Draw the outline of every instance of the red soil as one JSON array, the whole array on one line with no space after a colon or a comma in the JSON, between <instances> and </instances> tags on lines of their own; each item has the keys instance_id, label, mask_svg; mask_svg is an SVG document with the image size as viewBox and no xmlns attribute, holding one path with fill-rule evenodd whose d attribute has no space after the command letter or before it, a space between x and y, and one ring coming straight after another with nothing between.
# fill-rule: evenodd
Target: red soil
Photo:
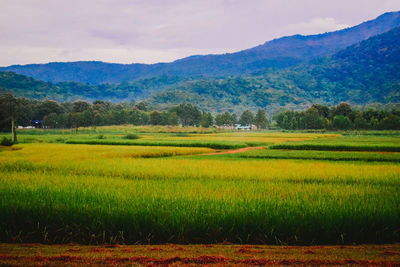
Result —
<instances>
[{"instance_id":1,"label":"red soil","mask_svg":"<svg viewBox=\"0 0 400 267\"><path fill-rule=\"evenodd\" d=\"M357 260L353 259L337 260L310 259L306 260L282 260L260 259L245 259L237 260L228 258L221 256L211 256L207 255L196 257L175 257L163 259L158 259L150 257L109 257L94 259L94 258L64 255L58 256L51 256L45 257L41 256L27 257L18 257L14 256L0 255L0 259L7 260L23 259L28 260L32 263L42 264L47 262L68 263L79 263L92 264L99 262L109 265L130 264L136 263L137 264L148 265L167 266L175 263L184 264L194 264L198 265L215 264L234 264L243 265L262 266L281 265L300 266L320 265L327 266L348 265L371 266L400 266L400 262L387 261L383 260Z\"/></svg>"},{"instance_id":2,"label":"red soil","mask_svg":"<svg viewBox=\"0 0 400 267\"><path fill-rule=\"evenodd\" d=\"M238 149L232 150L230 150L218 152L211 153L205 154L201 154L204 155L212 155L229 154L233 154L238 153L245 152L249 150L255 150L262 149L265 147L247 147Z\"/></svg>"}]
</instances>

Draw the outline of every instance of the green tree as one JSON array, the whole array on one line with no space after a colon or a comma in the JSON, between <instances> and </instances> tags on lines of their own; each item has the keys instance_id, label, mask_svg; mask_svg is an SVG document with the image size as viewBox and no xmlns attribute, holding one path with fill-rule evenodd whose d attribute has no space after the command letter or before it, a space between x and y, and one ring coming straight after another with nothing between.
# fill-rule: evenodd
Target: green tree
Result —
<instances>
[{"instance_id":1,"label":"green tree","mask_svg":"<svg viewBox=\"0 0 400 267\"><path fill-rule=\"evenodd\" d=\"M312 107L307 110L307 111L303 113L303 117L305 126L305 129L322 129L324 126L323 118L319 115L319 113L317 109L313 107Z\"/></svg>"},{"instance_id":2,"label":"green tree","mask_svg":"<svg viewBox=\"0 0 400 267\"><path fill-rule=\"evenodd\" d=\"M216 115L215 120L216 125L219 126L233 126L236 120L236 116L234 117L232 113L232 115L227 111L222 114L220 114Z\"/></svg>"},{"instance_id":3,"label":"green tree","mask_svg":"<svg viewBox=\"0 0 400 267\"><path fill-rule=\"evenodd\" d=\"M255 119L255 125L260 129L266 129L268 125L268 120L266 115L266 111L263 109L259 109L257 112Z\"/></svg>"},{"instance_id":4,"label":"green tree","mask_svg":"<svg viewBox=\"0 0 400 267\"><path fill-rule=\"evenodd\" d=\"M327 118L331 117L331 113L330 109L326 106L319 104L314 104L310 107L316 109L318 113L321 117Z\"/></svg>"},{"instance_id":5,"label":"green tree","mask_svg":"<svg viewBox=\"0 0 400 267\"><path fill-rule=\"evenodd\" d=\"M12 143L17 143L16 122L16 118L17 118L20 111L21 104L19 100L20 99L15 98L13 94L9 93L7 93L0 96L1 118L8 123L11 122L11 139Z\"/></svg>"},{"instance_id":6,"label":"green tree","mask_svg":"<svg viewBox=\"0 0 400 267\"><path fill-rule=\"evenodd\" d=\"M185 126L197 126L200 124L201 120L201 112L194 106L188 103L183 103L178 106L171 111L176 112L182 125Z\"/></svg>"},{"instance_id":7,"label":"green tree","mask_svg":"<svg viewBox=\"0 0 400 267\"><path fill-rule=\"evenodd\" d=\"M202 116L201 125L202 127L209 128L211 125L212 127L213 122L213 118L211 113L209 113L203 112Z\"/></svg>"},{"instance_id":8,"label":"green tree","mask_svg":"<svg viewBox=\"0 0 400 267\"><path fill-rule=\"evenodd\" d=\"M173 126L178 125L179 121L179 119L176 113L177 112L166 112L166 117L167 115L166 119L167 123L165 124Z\"/></svg>"},{"instance_id":9,"label":"green tree","mask_svg":"<svg viewBox=\"0 0 400 267\"><path fill-rule=\"evenodd\" d=\"M352 111L351 106L349 104L345 103L340 103L336 108L334 113L336 114L334 115L338 115L349 116Z\"/></svg>"},{"instance_id":10,"label":"green tree","mask_svg":"<svg viewBox=\"0 0 400 267\"><path fill-rule=\"evenodd\" d=\"M150 124L155 125L160 125L164 124L162 122L162 114L160 112L156 111L152 111L150 114Z\"/></svg>"},{"instance_id":11,"label":"green tree","mask_svg":"<svg viewBox=\"0 0 400 267\"><path fill-rule=\"evenodd\" d=\"M75 112L83 112L89 109L90 109L90 104L88 102L84 101L76 101L73 103L73 107L72 111Z\"/></svg>"},{"instance_id":12,"label":"green tree","mask_svg":"<svg viewBox=\"0 0 400 267\"><path fill-rule=\"evenodd\" d=\"M51 128L57 128L58 124L57 119L58 115L55 113L50 113L50 114L45 116L43 119L43 125L44 125Z\"/></svg>"},{"instance_id":13,"label":"green tree","mask_svg":"<svg viewBox=\"0 0 400 267\"><path fill-rule=\"evenodd\" d=\"M48 115L52 113L60 114L64 112L64 110L60 104L55 101L50 100L46 100L42 102L41 102L38 104L34 113L34 118L31 119L41 120L45 117L44 116Z\"/></svg>"},{"instance_id":14,"label":"green tree","mask_svg":"<svg viewBox=\"0 0 400 267\"><path fill-rule=\"evenodd\" d=\"M338 115L334 117L333 122L333 126L335 129L342 130L347 130L352 128L352 124L351 120L347 117L342 115Z\"/></svg>"},{"instance_id":15,"label":"green tree","mask_svg":"<svg viewBox=\"0 0 400 267\"><path fill-rule=\"evenodd\" d=\"M254 122L254 117L253 113L249 110L245 110L241 115L239 121L240 124L243 125L252 125Z\"/></svg>"}]
</instances>

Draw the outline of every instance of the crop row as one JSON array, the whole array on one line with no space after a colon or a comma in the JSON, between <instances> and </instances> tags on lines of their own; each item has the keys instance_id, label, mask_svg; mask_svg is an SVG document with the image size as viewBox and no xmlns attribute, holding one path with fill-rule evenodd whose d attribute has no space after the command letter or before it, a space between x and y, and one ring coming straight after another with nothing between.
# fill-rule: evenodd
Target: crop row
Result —
<instances>
[{"instance_id":1,"label":"crop row","mask_svg":"<svg viewBox=\"0 0 400 267\"><path fill-rule=\"evenodd\" d=\"M175 140L177 141L167 140L164 141L158 140L101 140L103 139L97 140L87 140L84 139L80 140L68 140L64 143L71 144L77 144L100 145L117 145L140 146L161 146L184 147L204 147L216 149L232 149L246 147L247 145L246 143L232 142L222 141L218 142L196 141L191 141Z\"/></svg>"},{"instance_id":2,"label":"crop row","mask_svg":"<svg viewBox=\"0 0 400 267\"><path fill-rule=\"evenodd\" d=\"M354 161L387 162L400 162L400 153L394 152L381 153L379 152L364 152L334 151L321 151L311 150L307 151L301 150L288 150L266 149L261 150L254 150L234 155L238 157L252 159L290 159L313 160L342 161Z\"/></svg>"}]
</instances>

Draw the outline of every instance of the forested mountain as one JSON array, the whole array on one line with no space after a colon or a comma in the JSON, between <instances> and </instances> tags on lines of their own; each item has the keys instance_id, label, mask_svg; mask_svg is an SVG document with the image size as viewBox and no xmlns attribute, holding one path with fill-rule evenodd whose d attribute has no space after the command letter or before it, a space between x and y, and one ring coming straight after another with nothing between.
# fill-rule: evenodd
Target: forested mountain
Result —
<instances>
[{"instance_id":1,"label":"forested mountain","mask_svg":"<svg viewBox=\"0 0 400 267\"><path fill-rule=\"evenodd\" d=\"M390 12L382 15L375 19L351 28L329 33L308 36L296 35L273 40L253 48L234 53L218 55L192 56L169 63L147 64L118 64L99 62L64 62L43 64L17 65L0 68L4 71L11 71L45 81L58 82L70 81L94 84L111 83L120 83L126 81L132 81L164 75L186 77L221 77L229 75L246 75L270 68L281 69L297 65L314 58L331 55L346 47L359 42L375 35L380 34L400 25L400 12Z\"/></svg>"},{"instance_id":2,"label":"forested mountain","mask_svg":"<svg viewBox=\"0 0 400 267\"><path fill-rule=\"evenodd\" d=\"M72 101L80 99L90 101L102 99L116 102L136 100L142 100L148 97L153 93L161 91L170 87L189 80L189 78L185 78L173 76L162 76L130 82L124 82L116 84L109 84L93 85L84 83L72 82L64 82L54 83L41 81L27 76L8 71L0 71L0 92L12 91L15 95L39 100L44 99L49 99L61 102L66 101Z\"/></svg>"},{"instance_id":3,"label":"forested mountain","mask_svg":"<svg viewBox=\"0 0 400 267\"><path fill-rule=\"evenodd\" d=\"M365 104L373 102L388 103L400 103L400 26L389 32L376 36L338 52L332 56L316 60L291 68L283 70L269 71L253 76L242 76L224 79L190 81L177 86L169 90L158 93L148 100L152 104L164 107L184 102L190 102L202 107L206 110L229 111L240 111L246 108L254 109L263 108L276 110L281 107L294 107L299 108L308 106L314 103L336 104L343 101L358 104Z\"/></svg>"},{"instance_id":4,"label":"forested mountain","mask_svg":"<svg viewBox=\"0 0 400 267\"><path fill-rule=\"evenodd\" d=\"M20 74L6 71L0 72L0 91L11 91L20 96L37 99L51 99L59 101L73 101L79 99L91 101L98 99L116 102L125 101L145 101L150 107L161 110L166 110L176 105L186 102L191 103L206 111L217 112L230 111L238 114L246 109L255 110L262 108L270 111L285 108L293 108L300 109L308 107L313 103L317 103L335 105L343 101L355 104L364 105L368 103L400 103L400 26L388 31L347 47L331 55L312 59L288 68L280 69L262 69L251 74L233 75L217 77L187 77L176 75L164 75L127 82L95 85L86 83L72 82L60 82L56 83L40 81Z\"/></svg>"}]
</instances>

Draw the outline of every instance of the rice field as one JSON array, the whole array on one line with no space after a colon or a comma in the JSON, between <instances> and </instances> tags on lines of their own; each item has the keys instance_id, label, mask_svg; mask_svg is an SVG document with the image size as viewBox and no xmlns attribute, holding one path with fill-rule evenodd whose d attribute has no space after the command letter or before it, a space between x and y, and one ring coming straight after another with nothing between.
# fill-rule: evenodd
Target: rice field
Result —
<instances>
[{"instance_id":1,"label":"rice field","mask_svg":"<svg viewBox=\"0 0 400 267\"><path fill-rule=\"evenodd\" d=\"M279 150L267 148L275 144L295 144L303 142L331 145L340 142L357 146L370 142L396 147L400 138L395 135L369 136L353 136L334 134L264 132L248 133L204 133L138 132L140 139L153 144L149 145L91 144L68 144L64 142L53 142L54 138L94 140L122 140L126 132L118 128L114 134L109 128L102 139L98 139L96 133L82 133L20 134L22 140L30 136L34 141L0 149L0 242L32 242L52 244L63 244L72 242L82 244L110 244L216 243L293 245L338 244L366 244L395 243L400 241L400 175L399 152L362 152ZM167 146L156 146L160 140L171 142L224 142L231 144L242 141L246 147L260 142L266 148L234 154L213 154L223 148Z\"/></svg>"}]
</instances>

